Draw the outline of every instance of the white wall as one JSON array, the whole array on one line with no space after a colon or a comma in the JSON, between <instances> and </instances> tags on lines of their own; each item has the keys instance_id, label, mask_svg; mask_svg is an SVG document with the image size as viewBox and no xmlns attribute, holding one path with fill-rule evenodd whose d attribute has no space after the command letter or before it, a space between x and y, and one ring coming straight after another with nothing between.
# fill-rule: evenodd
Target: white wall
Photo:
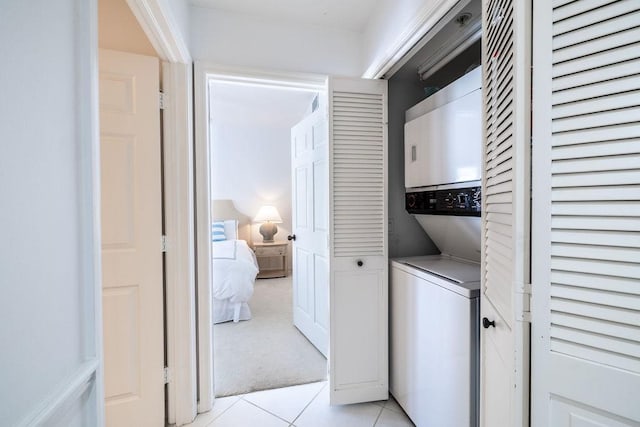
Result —
<instances>
[{"instance_id":1,"label":"white wall","mask_svg":"<svg viewBox=\"0 0 640 427\"><path fill-rule=\"evenodd\" d=\"M190 17L189 4L188 0L162 0L168 7L172 14L172 21L174 21L178 28L184 41L188 46L190 42Z\"/></svg>"},{"instance_id":2,"label":"white wall","mask_svg":"<svg viewBox=\"0 0 640 427\"><path fill-rule=\"evenodd\" d=\"M0 342L0 426L19 425L65 393L65 386L80 372L83 362L101 355L96 342L95 294L97 287L92 213L95 208L92 190L92 157L96 144L92 111L96 111L95 94L95 59L88 47L97 43L96 24L97 5L91 0L28 1L3 1L0 13L0 55L4 65L0 70L0 185L2 237L0 248ZM98 425L100 392L94 384L82 398L67 401L71 415L67 420L45 421L45 425Z\"/></svg>"},{"instance_id":3,"label":"white wall","mask_svg":"<svg viewBox=\"0 0 640 427\"><path fill-rule=\"evenodd\" d=\"M405 111L424 98L422 86L418 84L417 75L415 81L416 82L390 78L389 85L388 140L388 189L389 205L388 209L389 219L389 258L436 254L441 253L413 216L407 213L405 209L404 160L404 133Z\"/></svg>"},{"instance_id":4,"label":"white wall","mask_svg":"<svg viewBox=\"0 0 640 427\"><path fill-rule=\"evenodd\" d=\"M224 84L213 84L211 90L211 141L212 199L232 199L238 210L251 218L255 217L260 207L265 204L275 205L283 219L283 223L279 225L275 240L285 241L291 229L291 173L290 128L303 118L314 96L312 92L306 92ZM252 229L253 241L261 241L262 237L258 232L259 224L253 224Z\"/></svg>"},{"instance_id":5,"label":"white wall","mask_svg":"<svg viewBox=\"0 0 640 427\"><path fill-rule=\"evenodd\" d=\"M98 27L99 31L98 38L99 48L115 50L150 56L157 56L157 54L132 12L126 1L127 0L99 0L98 19Z\"/></svg>"},{"instance_id":6,"label":"white wall","mask_svg":"<svg viewBox=\"0 0 640 427\"><path fill-rule=\"evenodd\" d=\"M308 25L293 25L276 22L258 17L199 7L191 6L190 52L193 58L199 60L206 60L217 64L276 70L350 76L360 76L363 68L361 42L361 34L356 32Z\"/></svg>"}]
</instances>

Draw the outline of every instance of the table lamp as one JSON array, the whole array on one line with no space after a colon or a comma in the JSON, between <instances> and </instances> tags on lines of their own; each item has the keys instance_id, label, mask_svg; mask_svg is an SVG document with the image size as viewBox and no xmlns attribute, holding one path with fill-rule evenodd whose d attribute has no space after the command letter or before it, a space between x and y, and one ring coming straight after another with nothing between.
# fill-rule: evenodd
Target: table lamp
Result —
<instances>
[{"instance_id":1,"label":"table lamp","mask_svg":"<svg viewBox=\"0 0 640 427\"><path fill-rule=\"evenodd\" d=\"M258 230L263 237L263 243L273 243L274 239L273 237L278 231L276 223L283 223L282 219L275 207L270 205L266 205L261 207L253 222L263 223Z\"/></svg>"}]
</instances>

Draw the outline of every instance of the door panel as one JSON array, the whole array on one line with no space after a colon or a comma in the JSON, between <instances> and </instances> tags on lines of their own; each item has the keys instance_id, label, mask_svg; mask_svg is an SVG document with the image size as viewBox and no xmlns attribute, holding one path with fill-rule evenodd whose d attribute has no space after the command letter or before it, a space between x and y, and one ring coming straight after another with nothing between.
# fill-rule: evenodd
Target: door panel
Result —
<instances>
[{"instance_id":1,"label":"door panel","mask_svg":"<svg viewBox=\"0 0 640 427\"><path fill-rule=\"evenodd\" d=\"M388 288L387 205L386 171L387 167L387 81L373 80L330 78L329 83L329 149L331 160L329 201L331 206L330 313L331 342L330 349L330 404L343 404L388 399Z\"/></svg>"},{"instance_id":2,"label":"door panel","mask_svg":"<svg viewBox=\"0 0 640 427\"><path fill-rule=\"evenodd\" d=\"M313 272L311 264L311 254L306 250L296 247L295 250L295 257L294 280L297 283L308 283L310 274ZM309 311L309 302L310 296L309 289L305 286L294 286L295 292L294 292L296 304L295 309L300 312L302 316L311 317L308 315Z\"/></svg>"},{"instance_id":3,"label":"door panel","mask_svg":"<svg viewBox=\"0 0 640 427\"><path fill-rule=\"evenodd\" d=\"M100 53L100 90L102 205L102 246L106 421L108 426L155 426L164 424L164 383L163 378L164 356L162 260L160 241L161 234L160 127L158 102L159 64L156 58L103 50Z\"/></svg>"},{"instance_id":4,"label":"door panel","mask_svg":"<svg viewBox=\"0 0 640 427\"><path fill-rule=\"evenodd\" d=\"M379 274L376 270L360 272L355 268L334 272L334 280L342 285L335 287L333 298L336 305L332 308L333 320L342 327L335 329L333 339L336 344L335 357L339 360L334 365L336 370L335 374L336 382L332 385L337 388L359 384L368 384L377 385L379 381L379 374L378 359L373 356L377 354L382 341L386 341L385 326L380 324L379 312L383 303L380 293L370 291L379 288L381 279ZM351 347L358 347L358 352L349 351ZM359 301L357 308L352 305L352 301ZM367 354L372 356L363 358L361 354ZM361 331L372 331L366 335Z\"/></svg>"},{"instance_id":5,"label":"door panel","mask_svg":"<svg viewBox=\"0 0 640 427\"><path fill-rule=\"evenodd\" d=\"M498 312L486 299L481 306L481 318L497 319L495 329L486 334L481 349L482 354L481 377L492 379L483 381L481 387L481 397L482 419L485 426L509 426L512 414L505 406L505 396L511 395L512 381L511 371L513 367L513 354L512 331L507 324L501 318Z\"/></svg>"},{"instance_id":6,"label":"door panel","mask_svg":"<svg viewBox=\"0 0 640 427\"><path fill-rule=\"evenodd\" d=\"M293 264L294 324L323 355L327 356L329 340L327 320L328 316L328 250L327 246L328 222L328 160L325 112L319 109L292 128L291 133L292 137L293 211L293 229L296 239L293 243Z\"/></svg>"},{"instance_id":7,"label":"door panel","mask_svg":"<svg viewBox=\"0 0 640 427\"><path fill-rule=\"evenodd\" d=\"M640 41L637 28L640 6L634 1L599 3L580 1L554 7L544 5L535 9L534 29L539 35L534 42L534 122L533 195L536 201L533 211L532 406L532 426L640 426L640 407L636 399L640 384L640 290L640 247L638 213L640 198L637 188L640 165L637 118L637 103L629 97L640 88L640 57L631 51Z\"/></svg>"},{"instance_id":8,"label":"door panel","mask_svg":"<svg viewBox=\"0 0 640 427\"><path fill-rule=\"evenodd\" d=\"M314 283L323 283L327 286L316 286L316 292L314 300L315 307L314 314L315 315L314 322L327 334L329 330L329 297L328 293L329 273L329 266L327 257L318 254L314 254Z\"/></svg>"},{"instance_id":9,"label":"door panel","mask_svg":"<svg viewBox=\"0 0 640 427\"><path fill-rule=\"evenodd\" d=\"M530 326L525 315L529 310L530 256L530 137L530 88L531 0L495 2L484 0L483 5L483 36L482 41L484 128L483 144L482 209L481 316L495 322L495 327L481 328L481 392L480 425L484 427L503 426L529 426L529 344Z\"/></svg>"}]
</instances>

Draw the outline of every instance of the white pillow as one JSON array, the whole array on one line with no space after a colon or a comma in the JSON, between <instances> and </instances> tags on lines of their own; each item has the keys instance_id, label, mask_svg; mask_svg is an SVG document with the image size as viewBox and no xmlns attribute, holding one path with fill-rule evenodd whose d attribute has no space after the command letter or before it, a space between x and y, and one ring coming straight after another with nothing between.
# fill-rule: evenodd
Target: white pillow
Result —
<instances>
[{"instance_id":1,"label":"white pillow","mask_svg":"<svg viewBox=\"0 0 640 427\"><path fill-rule=\"evenodd\" d=\"M224 223L224 231L227 239L230 240L236 240L238 237L238 221L236 220L225 220Z\"/></svg>"},{"instance_id":2,"label":"white pillow","mask_svg":"<svg viewBox=\"0 0 640 427\"><path fill-rule=\"evenodd\" d=\"M218 222L213 222L211 225L211 241L214 242L223 241L227 239L225 230L225 226L224 222L220 221L216 221Z\"/></svg>"}]
</instances>

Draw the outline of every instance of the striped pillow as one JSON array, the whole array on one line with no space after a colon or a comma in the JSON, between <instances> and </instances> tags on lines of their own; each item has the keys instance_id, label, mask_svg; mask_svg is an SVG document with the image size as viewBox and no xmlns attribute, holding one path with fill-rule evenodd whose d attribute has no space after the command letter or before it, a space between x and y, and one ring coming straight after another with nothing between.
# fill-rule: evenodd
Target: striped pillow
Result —
<instances>
[{"instance_id":1,"label":"striped pillow","mask_svg":"<svg viewBox=\"0 0 640 427\"><path fill-rule=\"evenodd\" d=\"M224 224L223 220L219 222L213 222L211 226L211 238L212 242L222 241L226 240L226 237Z\"/></svg>"}]
</instances>

